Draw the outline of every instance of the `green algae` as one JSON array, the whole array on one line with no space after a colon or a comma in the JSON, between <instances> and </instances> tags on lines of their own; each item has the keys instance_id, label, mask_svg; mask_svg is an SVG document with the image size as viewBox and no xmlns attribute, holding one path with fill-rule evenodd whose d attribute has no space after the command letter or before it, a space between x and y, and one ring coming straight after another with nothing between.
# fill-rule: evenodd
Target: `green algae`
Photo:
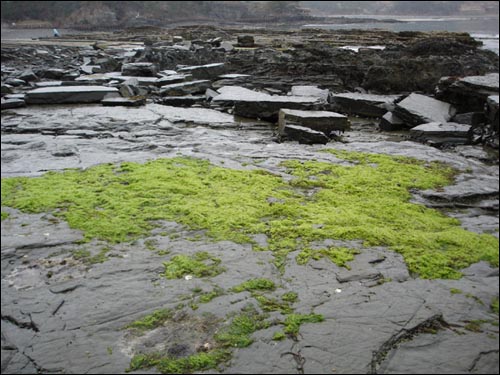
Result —
<instances>
[{"instance_id":1,"label":"green algae","mask_svg":"<svg viewBox=\"0 0 500 375\"><path fill-rule=\"evenodd\" d=\"M160 326L164 324L165 322L173 317L173 311L170 309L161 309L156 311L138 320L133 322L126 326L126 328L133 328L137 329L141 331L150 330Z\"/></svg>"},{"instance_id":2,"label":"green algae","mask_svg":"<svg viewBox=\"0 0 500 375\"><path fill-rule=\"evenodd\" d=\"M201 303L208 303L214 299L225 294L223 289L219 287L215 287L212 291L204 293L201 293L198 297L198 302Z\"/></svg>"},{"instance_id":3,"label":"green algae","mask_svg":"<svg viewBox=\"0 0 500 375\"><path fill-rule=\"evenodd\" d=\"M284 333L285 333L293 337L297 336L299 332L300 326L305 323L318 323L324 321L324 317L319 314L290 314L286 316L284 323Z\"/></svg>"},{"instance_id":4,"label":"green algae","mask_svg":"<svg viewBox=\"0 0 500 375\"><path fill-rule=\"evenodd\" d=\"M2 211L1 214L1 221L5 220L6 219L11 215L7 212Z\"/></svg>"},{"instance_id":5,"label":"green algae","mask_svg":"<svg viewBox=\"0 0 500 375\"><path fill-rule=\"evenodd\" d=\"M308 263L310 259L318 260L324 257L328 258L334 263L340 267L343 267L350 270L350 266L346 263L354 259L354 256L360 252L358 250L342 247L332 247L324 249L317 249L305 248L297 255L296 260L298 264L304 264Z\"/></svg>"},{"instance_id":6,"label":"green algae","mask_svg":"<svg viewBox=\"0 0 500 375\"><path fill-rule=\"evenodd\" d=\"M287 301L285 302L293 303L297 301L298 299L298 294L295 292L287 292L281 296L282 301Z\"/></svg>"},{"instance_id":7,"label":"green algae","mask_svg":"<svg viewBox=\"0 0 500 375\"><path fill-rule=\"evenodd\" d=\"M499 299L500 298L496 297L491 301L490 305L491 311L496 314L499 315Z\"/></svg>"},{"instance_id":8,"label":"green algae","mask_svg":"<svg viewBox=\"0 0 500 375\"><path fill-rule=\"evenodd\" d=\"M245 291L260 291L273 290L276 288L275 283L271 280L263 278L255 278L257 279L252 279L242 283L232 288L231 287L231 291L238 293Z\"/></svg>"},{"instance_id":9,"label":"green algae","mask_svg":"<svg viewBox=\"0 0 500 375\"><path fill-rule=\"evenodd\" d=\"M131 361L130 366L126 371L129 372L147 368L156 367L160 373L167 374L184 374L193 373L199 371L204 371L217 368L220 363L226 361L231 357L227 350L216 350L206 353L201 352L187 357L177 358L162 355L157 353L147 354L139 354L134 356Z\"/></svg>"},{"instance_id":10,"label":"green algae","mask_svg":"<svg viewBox=\"0 0 500 375\"><path fill-rule=\"evenodd\" d=\"M270 323L266 321L267 315L258 313L253 307L250 307L233 317L230 324L227 327L223 327L220 332L215 335L214 337L218 345L223 348L242 348L247 347L253 343L251 336L256 331L270 327Z\"/></svg>"},{"instance_id":11,"label":"green algae","mask_svg":"<svg viewBox=\"0 0 500 375\"><path fill-rule=\"evenodd\" d=\"M164 276L168 279L176 279L181 278L187 275L190 275L198 277L212 277L224 272L224 268L220 266L221 260L213 256L206 252L198 252L191 256L183 255L176 255L169 261L163 263L165 269Z\"/></svg>"},{"instance_id":12,"label":"green algae","mask_svg":"<svg viewBox=\"0 0 500 375\"><path fill-rule=\"evenodd\" d=\"M272 340L277 341L281 341L285 339L286 337L286 336L283 332L279 332L279 331L273 334Z\"/></svg>"},{"instance_id":13,"label":"green algae","mask_svg":"<svg viewBox=\"0 0 500 375\"><path fill-rule=\"evenodd\" d=\"M72 251L72 257L76 260L80 260L87 265L91 265L99 263L103 263L108 260L107 253L111 251L110 247L104 246L106 247L101 248L99 252L95 256L89 250L85 249L78 250Z\"/></svg>"},{"instance_id":14,"label":"green algae","mask_svg":"<svg viewBox=\"0 0 500 375\"><path fill-rule=\"evenodd\" d=\"M214 240L228 240L240 243L253 243L252 236L260 233L267 234L268 246L262 250L272 251L278 268L283 272L289 252L300 250L299 262L322 255L346 266L347 259L328 257L325 251L307 255L312 243L326 239L349 240L363 240L363 246L385 246L402 254L411 272L423 278L460 278L462 269L483 259L498 267L498 239L488 234L479 235L462 229L458 221L432 209L410 202L412 189L435 189L450 184L458 172L440 163L430 163L409 158L327 150L338 158L348 161L348 166L315 161L303 162L292 160L281 165L293 179L286 182L280 177L261 170L234 170L214 166L206 161L187 158L160 159L143 164L123 163L119 166L105 164L82 171L70 170L60 173L50 172L39 178L2 178L2 205L16 208L24 212L49 212L66 220L71 227L83 230L86 241L95 238L114 243L133 240L146 235L163 220L179 222L192 230L204 230L205 236Z\"/></svg>"}]
</instances>

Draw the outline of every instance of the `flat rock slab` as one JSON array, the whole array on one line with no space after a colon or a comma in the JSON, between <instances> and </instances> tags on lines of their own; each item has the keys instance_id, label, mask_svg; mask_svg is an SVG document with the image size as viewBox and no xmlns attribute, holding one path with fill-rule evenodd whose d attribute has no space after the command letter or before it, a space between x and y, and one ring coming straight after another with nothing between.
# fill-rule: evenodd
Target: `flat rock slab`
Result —
<instances>
[{"instance_id":1,"label":"flat rock slab","mask_svg":"<svg viewBox=\"0 0 500 375\"><path fill-rule=\"evenodd\" d=\"M162 86L160 92L161 96L181 96L193 94L204 93L207 89L211 87L211 82L208 80L197 80L183 83L171 84Z\"/></svg>"},{"instance_id":2,"label":"flat rock slab","mask_svg":"<svg viewBox=\"0 0 500 375\"><path fill-rule=\"evenodd\" d=\"M330 139L323 132L314 130L310 128L298 125L286 124L283 129L283 135L285 135L287 139L297 141L301 144L324 144L328 143Z\"/></svg>"},{"instance_id":3,"label":"flat rock slab","mask_svg":"<svg viewBox=\"0 0 500 375\"><path fill-rule=\"evenodd\" d=\"M410 129L410 137L416 140L427 142L439 143L440 144L446 143L459 144L465 144L469 142L472 136L471 129L473 128L469 125L461 124L450 122L442 123L434 122L432 123L423 124Z\"/></svg>"},{"instance_id":4,"label":"flat rock slab","mask_svg":"<svg viewBox=\"0 0 500 375\"><path fill-rule=\"evenodd\" d=\"M481 90L481 89L490 91L499 92L499 73L493 73L480 76L470 76L459 79L458 82L470 87Z\"/></svg>"},{"instance_id":5,"label":"flat rock slab","mask_svg":"<svg viewBox=\"0 0 500 375\"><path fill-rule=\"evenodd\" d=\"M113 94L118 95L118 89L109 87L99 86L66 86L62 87L51 87L35 89L26 93L26 102L29 104L52 104L75 103L89 103L100 102L106 95Z\"/></svg>"},{"instance_id":6,"label":"flat rock slab","mask_svg":"<svg viewBox=\"0 0 500 375\"><path fill-rule=\"evenodd\" d=\"M283 108L302 110L311 109L325 102L324 100L318 97L306 96L288 96L272 95L237 86L223 86L217 90L220 94L211 100L215 103L234 105L234 113L239 116L250 118L258 118L277 122L279 110Z\"/></svg>"},{"instance_id":7,"label":"flat rock slab","mask_svg":"<svg viewBox=\"0 0 500 375\"><path fill-rule=\"evenodd\" d=\"M206 101L207 100L206 96L167 96L162 99L162 103L166 105L172 106L189 107L195 104L201 103Z\"/></svg>"},{"instance_id":8,"label":"flat rock slab","mask_svg":"<svg viewBox=\"0 0 500 375\"><path fill-rule=\"evenodd\" d=\"M271 95L264 93L248 89L243 87L237 86L222 86L216 90L221 94L213 98L213 102L226 103L232 105L237 101L252 100L267 100L271 98Z\"/></svg>"},{"instance_id":9,"label":"flat rock slab","mask_svg":"<svg viewBox=\"0 0 500 375\"><path fill-rule=\"evenodd\" d=\"M187 80L191 79L192 76L187 74L174 74L172 75L164 76L157 79L157 85L161 87L162 86L172 84L181 83Z\"/></svg>"},{"instance_id":10,"label":"flat rock slab","mask_svg":"<svg viewBox=\"0 0 500 375\"><path fill-rule=\"evenodd\" d=\"M440 99L453 104L462 112L482 111L488 96L494 95L498 95L499 91L499 73L492 73L481 76L469 76L458 79L455 77L443 77L439 82L436 90L438 99Z\"/></svg>"},{"instance_id":11,"label":"flat rock slab","mask_svg":"<svg viewBox=\"0 0 500 375\"><path fill-rule=\"evenodd\" d=\"M130 63L122 65L122 75L127 76L133 76L152 77L156 77L157 69L154 63L142 62L144 63Z\"/></svg>"},{"instance_id":12,"label":"flat rock slab","mask_svg":"<svg viewBox=\"0 0 500 375\"><path fill-rule=\"evenodd\" d=\"M334 94L331 96L331 100L335 106L335 110L345 113L355 115L371 117L381 117L394 106L394 102L402 96L396 95L377 95L371 94L349 93L343 93L341 94Z\"/></svg>"},{"instance_id":13,"label":"flat rock slab","mask_svg":"<svg viewBox=\"0 0 500 375\"><path fill-rule=\"evenodd\" d=\"M350 128L350 124L347 117L338 113L325 111L307 111L288 109L281 109L279 112L279 118L278 125L280 134L285 134L285 126L289 123L297 124L309 128L313 130L322 132L328 137L333 131L343 131Z\"/></svg>"},{"instance_id":14,"label":"flat rock slab","mask_svg":"<svg viewBox=\"0 0 500 375\"><path fill-rule=\"evenodd\" d=\"M138 107L146 104L146 99L142 97L140 98L135 98L131 97L127 98L121 97L114 97L110 98L104 98L101 102L102 105L107 106L117 106Z\"/></svg>"},{"instance_id":15,"label":"flat rock slab","mask_svg":"<svg viewBox=\"0 0 500 375\"><path fill-rule=\"evenodd\" d=\"M22 99L15 99L17 98L12 99L8 99L4 100L2 97L1 104L1 108L2 110L7 109L17 108L26 106L26 104L24 100Z\"/></svg>"},{"instance_id":16,"label":"flat rock slab","mask_svg":"<svg viewBox=\"0 0 500 375\"><path fill-rule=\"evenodd\" d=\"M317 97L327 101L329 96L329 90L327 89L320 89L319 87L315 86L306 85L303 85L299 86L292 86L290 93L293 96L304 96Z\"/></svg>"},{"instance_id":17,"label":"flat rock slab","mask_svg":"<svg viewBox=\"0 0 500 375\"><path fill-rule=\"evenodd\" d=\"M111 72L109 73L102 73L83 75L75 79L75 82L82 84L88 83L92 84L97 83L105 83L115 79L122 75L118 72Z\"/></svg>"},{"instance_id":18,"label":"flat rock slab","mask_svg":"<svg viewBox=\"0 0 500 375\"><path fill-rule=\"evenodd\" d=\"M178 73L187 73L192 75L196 79L212 79L217 77L221 75L225 72L225 63L213 63L211 64L195 66L189 66L178 69Z\"/></svg>"},{"instance_id":19,"label":"flat rock slab","mask_svg":"<svg viewBox=\"0 0 500 375\"><path fill-rule=\"evenodd\" d=\"M425 123L436 122L447 122L455 115L456 111L452 105L420 94L413 93L397 104L394 113L411 127Z\"/></svg>"}]
</instances>

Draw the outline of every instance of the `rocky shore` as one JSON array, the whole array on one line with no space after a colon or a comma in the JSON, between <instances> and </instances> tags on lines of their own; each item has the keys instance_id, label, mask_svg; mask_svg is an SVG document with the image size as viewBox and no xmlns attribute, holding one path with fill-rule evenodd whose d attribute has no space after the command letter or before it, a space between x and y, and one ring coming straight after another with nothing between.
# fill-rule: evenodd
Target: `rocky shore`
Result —
<instances>
[{"instance_id":1,"label":"rocky shore","mask_svg":"<svg viewBox=\"0 0 500 375\"><path fill-rule=\"evenodd\" d=\"M498 54L484 50L466 33L239 29L202 26L170 29L138 28L121 32L74 35L19 42L2 41L2 373L192 373L498 373L498 225L499 195Z\"/></svg>"}]
</instances>

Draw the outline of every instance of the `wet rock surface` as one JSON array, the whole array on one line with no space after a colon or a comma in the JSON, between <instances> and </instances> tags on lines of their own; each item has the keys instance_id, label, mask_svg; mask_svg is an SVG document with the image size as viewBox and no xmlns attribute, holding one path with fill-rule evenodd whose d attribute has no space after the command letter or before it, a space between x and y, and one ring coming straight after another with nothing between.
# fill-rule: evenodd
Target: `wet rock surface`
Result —
<instances>
[{"instance_id":1,"label":"wet rock surface","mask_svg":"<svg viewBox=\"0 0 500 375\"><path fill-rule=\"evenodd\" d=\"M273 263L272 252L252 250L255 245L265 246L268 240L264 234L254 236L254 245L212 240L202 231L189 229L174 222L163 222L146 236L131 242L114 244L94 239L82 244L84 234L51 213L30 214L2 205L2 373L124 373L137 353L158 350L177 358L209 349L215 332L228 324L230 313L239 314L249 302L260 309L252 292L235 293L231 288L258 277L272 280L278 288L265 296L278 299L287 291L298 294L292 308L296 314L322 314L324 321L302 324L297 335L285 335L281 341L272 338L283 329L282 324L272 324L252 334L253 344L233 350L231 359L211 373L498 373L498 315L490 305L499 295L498 269L483 261L468 266L459 280L423 279L409 272L403 256L383 246L364 246L362 241L323 240L313 244L312 249L339 246L357 250L347 269L322 257L301 266L296 262L297 250L286 255L282 274ZM264 117L276 121L279 110L333 110L328 102L314 95L299 96L290 87L311 85L346 90L366 79L353 61L364 61L355 52L308 46L291 52L233 50L223 65L229 73L244 74L245 86L204 93L219 77L211 78L196 90L202 94L175 99L192 91L169 92L169 105L158 104L167 84L128 81L131 86L147 91L147 103L139 108L107 107L104 103L32 105L2 110L2 177L38 177L49 171L63 171L69 168L84 169L106 163L137 162L181 156L205 159L215 165L238 170L254 169L291 179L280 164L284 160L317 161L350 164L322 150L329 149L407 156L428 162L444 162L460 171L452 185L433 190L412 191L412 202L439 209L470 231L498 236L499 181L498 154L479 145L436 147L408 140L410 131L379 131L376 118L350 117L342 142L278 141L278 124L257 120ZM192 255L202 251L219 258L226 271L212 277L164 278L164 263L179 255ZM180 64L195 66L220 62L220 51L171 49L159 52L140 50L124 60L149 59L161 69L175 69ZM15 61L17 68L2 67L2 79L16 76L26 82L49 81L28 70L32 63L52 61L49 54L36 54L34 60L21 48L15 52L10 46L2 56L2 64ZM446 61L478 58L472 53L466 58L455 54L473 47L450 43L447 54L433 41L419 44L404 43L388 51L370 51L367 57L377 59L390 52L425 59L420 49L440 53ZM169 322L140 336L125 327L151 313L166 308L178 311ZM70 65L81 66L84 57L94 58L108 50L69 48L49 50L64 57L55 60L52 67L66 71ZM121 73L118 66L100 75L107 90L116 91L130 76ZM344 66L336 65L336 79L326 78L326 60L333 56L346 62ZM416 125L421 119L434 118L432 109L418 111L418 121L405 118L390 124ZM224 291L207 303L200 303L194 289L207 293L219 288ZM21 84L8 89L19 94L32 90L32 85ZM310 64L307 75L293 75L305 65ZM487 117L495 119L493 97ZM450 104L439 105L440 113L449 113ZM175 73L149 78L161 80L175 77ZM199 107L181 108L180 103L192 103ZM281 314L273 310L270 320L281 318ZM238 79L224 77L224 81L239 84ZM102 60L100 66L113 66L112 62ZM385 81L377 91L387 93ZM437 58L435 75L442 72ZM297 108L287 106L295 101L302 106ZM267 43L256 36L255 44ZM309 39L322 37L305 33ZM281 203L270 198L269 205ZM396 96L407 90L392 91ZM158 373L154 366L147 373ZM483 63L489 58L479 54ZM293 64L282 63L289 58Z\"/></svg>"}]
</instances>

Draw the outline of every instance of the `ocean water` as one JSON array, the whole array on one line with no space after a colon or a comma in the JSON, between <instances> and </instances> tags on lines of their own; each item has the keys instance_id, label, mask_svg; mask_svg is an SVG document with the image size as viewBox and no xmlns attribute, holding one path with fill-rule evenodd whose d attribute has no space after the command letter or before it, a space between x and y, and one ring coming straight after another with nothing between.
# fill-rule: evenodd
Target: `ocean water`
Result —
<instances>
[{"instance_id":1,"label":"ocean water","mask_svg":"<svg viewBox=\"0 0 500 375\"><path fill-rule=\"evenodd\" d=\"M312 24L304 25L305 28L311 27L328 29L332 30L345 29L380 29L398 32L403 31L439 31L462 32L467 32L476 39L483 42L483 48L491 50L499 54L499 15L485 16L433 17L375 16L344 16L350 18L375 18L377 22L332 25L324 24ZM392 23L387 21L387 19L395 19L404 22Z\"/></svg>"}]
</instances>

